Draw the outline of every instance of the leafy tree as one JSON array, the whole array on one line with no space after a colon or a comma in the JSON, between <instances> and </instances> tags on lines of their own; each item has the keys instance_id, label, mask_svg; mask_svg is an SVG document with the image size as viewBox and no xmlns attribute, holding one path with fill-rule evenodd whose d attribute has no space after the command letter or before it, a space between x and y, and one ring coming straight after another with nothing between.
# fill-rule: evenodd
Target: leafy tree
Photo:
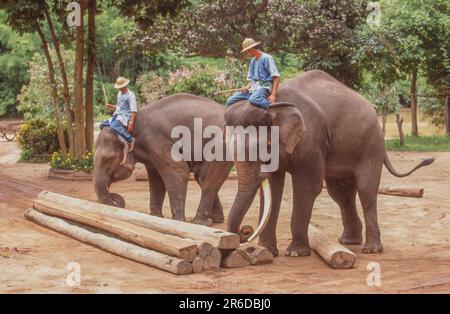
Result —
<instances>
[{"instance_id":1,"label":"leafy tree","mask_svg":"<svg viewBox=\"0 0 450 314\"><path fill-rule=\"evenodd\" d=\"M16 95L19 94L21 88L29 79L27 71L28 66L28 62L31 58L34 52L38 49L36 41L34 37L30 35L21 36L13 31L8 25L0 24L0 105L0 116L5 115L13 115L18 114L16 107L17 104ZM0 14L0 23L3 22L3 18Z\"/></svg>"},{"instance_id":2,"label":"leafy tree","mask_svg":"<svg viewBox=\"0 0 450 314\"><path fill-rule=\"evenodd\" d=\"M348 85L356 85L360 79L358 66L352 62L356 43L353 38L358 25L366 22L366 18L369 13L366 9L368 1L358 0L345 1L331 0L309 1L290 0L284 1L254 0L233 0L227 1L213 0L211 1L194 1L191 6L185 8L176 19L168 20L161 19L147 29L138 29L133 32L131 43L151 51L158 51L169 48L187 54L195 54L214 57L224 57L228 49L232 49L235 55L239 55L241 41L246 37L253 37L263 41L263 48L269 52L294 53L302 56L303 61L296 66L308 69L322 69L330 73Z\"/></svg>"},{"instance_id":3,"label":"leafy tree","mask_svg":"<svg viewBox=\"0 0 450 314\"><path fill-rule=\"evenodd\" d=\"M410 78L410 89L412 124L412 132L413 136L418 136L417 113L417 86L420 74L424 75L432 86L440 92L450 89L450 64L449 60L450 42L450 3L445 0L428 1L424 0L411 1L407 0L381 1L381 22L379 26L366 27L359 32L360 49L356 56L359 61L370 71L374 73L378 81L382 81L387 84L406 77Z\"/></svg>"}]
</instances>

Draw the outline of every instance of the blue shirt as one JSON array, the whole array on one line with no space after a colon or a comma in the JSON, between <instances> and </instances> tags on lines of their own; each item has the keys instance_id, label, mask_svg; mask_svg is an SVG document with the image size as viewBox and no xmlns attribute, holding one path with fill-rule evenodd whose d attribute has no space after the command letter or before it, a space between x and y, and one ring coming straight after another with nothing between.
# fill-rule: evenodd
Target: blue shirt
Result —
<instances>
[{"instance_id":1,"label":"blue shirt","mask_svg":"<svg viewBox=\"0 0 450 314\"><path fill-rule=\"evenodd\" d=\"M131 112L137 112L136 98L134 93L132 91L128 90L127 92L123 94L119 91L118 95L117 96L117 105L116 110L113 115L117 115L117 120L118 120L125 126L127 126L129 121L131 117Z\"/></svg>"},{"instance_id":2,"label":"blue shirt","mask_svg":"<svg viewBox=\"0 0 450 314\"><path fill-rule=\"evenodd\" d=\"M249 70L247 76L247 80L252 82L252 86L251 90L255 90L260 87L265 88L272 89L273 81L273 77L279 77L280 74L275 64L273 57L267 53L263 53L259 59L253 58L250 63Z\"/></svg>"}]
</instances>

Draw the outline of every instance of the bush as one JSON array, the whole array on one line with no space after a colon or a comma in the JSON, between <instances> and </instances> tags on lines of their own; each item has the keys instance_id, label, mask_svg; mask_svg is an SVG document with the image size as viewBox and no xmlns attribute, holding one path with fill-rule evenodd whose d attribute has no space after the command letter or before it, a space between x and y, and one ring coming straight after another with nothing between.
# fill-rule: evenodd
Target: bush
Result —
<instances>
[{"instance_id":1,"label":"bush","mask_svg":"<svg viewBox=\"0 0 450 314\"><path fill-rule=\"evenodd\" d=\"M150 103L165 96L177 93L188 93L205 97L216 101L223 104L229 95L215 95L216 91L224 90L239 87L243 85L241 76L245 79L245 73L240 73L239 81L230 76L230 70L222 70L215 66L211 65L196 65L192 66L184 66L166 76L161 76L154 72L143 75L136 81L139 88L141 97L145 103Z\"/></svg>"},{"instance_id":2,"label":"bush","mask_svg":"<svg viewBox=\"0 0 450 314\"><path fill-rule=\"evenodd\" d=\"M33 119L24 123L20 128L17 135L17 140L20 147L22 149L21 160L25 161L44 162L48 162L52 153L59 149L56 125L53 121L48 123L41 119Z\"/></svg>"},{"instance_id":3,"label":"bush","mask_svg":"<svg viewBox=\"0 0 450 314\"><path fill-rule=\"evenodd\" d=\"M75 159L70 153L65 156L59 152L54 152L52 156L51 160L49 164L52 169L63 169L77 171L81 171L90 172L93 168L93 156L91 152L88 152L79 159Z\"/></svg>"}]
</instances>

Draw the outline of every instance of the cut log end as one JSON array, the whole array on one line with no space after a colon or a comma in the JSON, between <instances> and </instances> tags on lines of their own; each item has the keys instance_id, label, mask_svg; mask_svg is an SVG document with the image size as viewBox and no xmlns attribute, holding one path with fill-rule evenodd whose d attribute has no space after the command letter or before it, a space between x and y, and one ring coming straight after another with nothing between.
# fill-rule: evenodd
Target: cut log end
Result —
<instances>
[{"instance_id":1,"label":"cut log end","mask_svg":"<svg viewBox=\"0 0 450 314\"><path fill-rule=\"evenodd\" d=\"M332 253L329 264L332 268L337 269L345 269L352 268L355 264L356 260L356 256L354 254L350 254L346 252L337 252L333 254Z\"/></svg>"},{"instance_id":2,"label":"cut log end","mask_svg":"<svg viewBox=\"0 0 450 314\"><path fill-rule=\"evenodd\" d=\"M246 253L241 250L237 249L239 250L226 251L222 251L222 256L221 266L227 268L232 268L243 267L251 265L251 261L249 257Z\"/></svg>"}]
</instances>

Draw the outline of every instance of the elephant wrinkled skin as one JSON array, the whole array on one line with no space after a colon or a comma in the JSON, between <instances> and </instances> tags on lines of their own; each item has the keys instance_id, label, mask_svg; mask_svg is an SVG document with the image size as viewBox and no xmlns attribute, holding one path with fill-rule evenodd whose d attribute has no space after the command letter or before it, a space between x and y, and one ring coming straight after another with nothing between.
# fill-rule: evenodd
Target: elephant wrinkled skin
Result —
<instances>
[{"instance_id":1,"label":"elephant wrinkled skin","mask_svg":"<svg viewBox=\"0 0 450 314\"><path fill-rule=\"evenodd\" d=\"M363 247L363 253L378 253L383 251L377 217L377 196L383 164L394 175L400 177L408 175L419 168L432 163L433 159L425 160L405 175L397 173L390 163L384 147L384 138L373 106L359 94L324 72L316 70L307 72L293 79L287 81L280 87L277 98L278 103L271 105L267 111L253 106L246 101L242 101L231 106L224 112L227 126L279 126L280 134L280 146L279 167L277 171L272 173L260 173L260 162L235 161L238 177L238 191L228 218L228 231L238 233L240 225L258 190L263 179L268 178L271 190L272 207L268 223L259 238L259 243L269 249L274 255L278 255L276 240L276 226L282 198L286 172L291 173L293 188L293 211L291 221L292 243L287 247L286 256L304 256L310 254L308 228L315 199L321 193L325 179L329 195L340 207L343 225L343 232L339 240L343 244L362 244L362 224L356 210L356 194L358 193L363 208L365 224L365 243Z\"/></svg>"},{"instance_id":2,"label":"elephant wrinkled skin","mask_svg":"<svg viewBox=\"0 0 450 314\"><path fill-rule=\"evenodd\" d=\"M217 126L221 128L224 124L224 108L220 104L202 97L195 96L188 94L176 94L159 100L142 108L137 114L134 131L135 147L128 157L132 164L139 162L145 165L149 177L150 199L150 214L162 217L162 205L167 191L173 218L179 220L185 221L185 206L187 187L190 171L193 173L202 190L202 194L194 222L207 225L224 220L223 209L218 196L218 192L234 163L221 161L174 161L171 155L172 146L178 139L171 139L172 129L177 126L186 126L193 132L195 118L202 118L203 129L209 126ZM133 172L119 164L123 157L122 149L123 145L107 126L100 132L94 157L94 186L99 202L111 205L124 207L125 203L120 195L109 192L111 183L128 178ZM191 145L191 155L195 145Z\"/></svg>"}]
</instances>

